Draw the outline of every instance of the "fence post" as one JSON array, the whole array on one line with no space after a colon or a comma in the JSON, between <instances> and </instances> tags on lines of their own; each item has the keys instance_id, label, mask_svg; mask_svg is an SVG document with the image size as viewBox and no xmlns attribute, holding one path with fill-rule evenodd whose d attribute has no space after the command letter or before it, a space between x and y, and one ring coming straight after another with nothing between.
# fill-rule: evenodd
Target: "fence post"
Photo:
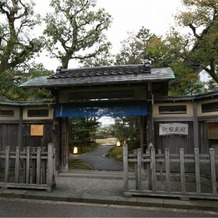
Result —
<instances>
[{"instance_id":1,"label":"fence post","mask_svg":"<svg viewBox=\"0 0 218 218\"><path fill-rule=\"evenodd\" d=\"M156 161L155 152L155 148L152 148L151 151L151 177L152 185L151 183L152 187L152 191L156 191Z\"/></svg>"},{"instance_id":2,"label":"fence post","mask_svg":"<svg viewBox=\"0 0 218 218\"><path fill-rule=\"evenodd\" d=\"M27 147L26 150L26 184L29 184L30 180L30 147Z\"/></svg>"},{"instance_id":3,"label":"fence post","mask_svg":"<svg viewBox=\"0 0 218 218\"><path fill-rule=\"evenodd\" d=\"M8 146L6 146L5 157L5 178L4 182L7 183L9 180L9 176L10 162L9 158L10 154L10 147Z\"/></svg>"},{"instance_id":4,"label":"fence post","mask_svg":"<svg viewBox=\"0 0 218 218\"><path fill-rule=\"evenodd\" d=\"M199 195L201 192L201 185L200 170L200 163L199 154L199 150L198 148L194 148L195 160L195 167L196 183L196 191Z\"/></svg>"},{"instance_id":5,"label":"fence post","mask_svg":"<svg viewBox=\"0 0 218 218\"><path fill-rule=\"evenodd\" d=\"M123 146L123 171L124 187L124 191L128 191L129 188L128 183L128 146L129 145L125 144Z\"/></svg>"},{"instance_id":6,"label":"fence post","mask_svg":"<svg viewBox=\"0 0 218 218\"><path fill-rule=\"evenodd\" d=\"M166 148L165 151L165 163L166 167L165 165L166 169L166 190L169 194L170 190L170 161L169 148Z\"/></svg>"},{"instance_id":7,"label":"fence post","mask_svg":"<svg viewBox=\"0 0 218 218\"><path fill-rule=\"evenodd\" d=\"M46 184L46 177L47 165L47 161L44 159L42 159L41 162L41 166L42 170L41 171L41 175L42 179L41 180L42 184ZM42 147L41 152L43 153L43 157L45 157L45 151L47 156L46 148L44 147Z\"/></svg>"},{"instance_id":8,"label":"fence post","mask_svg":"<svg viewBox=\"0 0 218 218\"><path fill-rule=\"evenodd\" d=\"M141 148L138 148L137 151L137 170L136 168L137 172L137 177L136 190L141 190L142 182L141 173L142 163L142 159Z\"/></svg>"},{"instance_id":9,"label":"fence post","mask_svg":"<svg viewBox=\"0 0 218 218\"><path fill-rule=\"evenodd\" d=\"M37 153L36 168L36 184L40 184L41 180L41 147L37 147Z\"/></svg>"},{"instance_id":10,"label":"fence post","mask_svg":"<svg viewBox=\"0 0 218 218\"><path fill-rule=\"evenodd\" d=\"M30 156L31 154L30 163L31 168L30 166L30 173L31 171L30 175L31 175L30 179L30 183L36 183L36 169L37 165L36 167L37 155L37 151L36 147L31 147L31 152Z\"/></svg>"},{"instance_id":11,"label":"fence post","mask_svg":"<svg viewBox=\"0 0 218 218\"><path fill-rule=\"evenodd\" d=\"M212 188L212 192L213 194L217 194L217 190L216 179L216 175L215 156L214 149L212 148L210 148L209 153L210 151L210 156L211 172L211 176Z\"/></svg>"},{"instance_id":12,"label":"fence post","mask_svg":"<svg viewBox=\"0 0 218 218\"><path fill-rule=\"evenodd\" d=\"M15 168L15 183L19 183L19 176L20 162L20 148L18 145L16 148L16 153Z\"/></svg>"},{"instance_id":13,"label":"fence post","mask_svg":"<svg viewBox=\"0 0 218 218\"><path fill-rule=\"evenodd\" d=\"M146 149L146 161L147 159L146 168L147 174L148 188L150 191L152 188L151 182L152 184L151 179L151 153L149 149Z\"/></svg>"},{"instance_id":14,"label":"fence post","mask_svg":"<svg viewBox=\"0 0 218 218\"><path fill-rule=\"evenodd\" d=\"M185 169L184 154L184 149L182 148L180 148L180 171L181 187L181 192L184 193L186 192L185 183Z\"/></svg>"},{"instance_id":15,"label":"fence post","mask_svg":"<svg viewBox=\"0 0 218 218\"><path fill-rule=\"evenodd\" d=\"M53 143L49 143L48 146L48 182L47 180L48 191L51 191L52 189L53 184L54 186L54 159L53 161L54 155L54 148Z\"/></svg>"}]
</instances>

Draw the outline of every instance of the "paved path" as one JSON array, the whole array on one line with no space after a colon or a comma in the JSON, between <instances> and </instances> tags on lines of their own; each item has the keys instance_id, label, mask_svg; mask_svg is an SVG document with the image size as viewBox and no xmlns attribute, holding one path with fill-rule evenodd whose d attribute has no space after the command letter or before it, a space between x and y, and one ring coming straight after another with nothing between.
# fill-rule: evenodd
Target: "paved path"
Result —
<instances>
[{"instance_id":1,"label":"paved path","mask_svg":"<svg viewBox=\"0 0 218 218\"><path fill-rule=\"evenodd\" d=\"M99 146L95 151L80 155L71 155L70 158L77 159L87 163L93 170L103 170L118 171L122 171L123 169L122 164L116 161L106 157L107 154L109 150L113 148L115 146L112 144L101 144L103 145L99 145Z\"/></svg>"}]
</instances>

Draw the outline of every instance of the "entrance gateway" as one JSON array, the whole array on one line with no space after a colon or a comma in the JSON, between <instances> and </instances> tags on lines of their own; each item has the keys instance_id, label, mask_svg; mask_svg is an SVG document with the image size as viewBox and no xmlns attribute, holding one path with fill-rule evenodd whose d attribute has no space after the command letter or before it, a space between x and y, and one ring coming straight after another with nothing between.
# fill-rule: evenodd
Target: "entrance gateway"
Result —
<instances>
[{"instance_id":1,"label":"entrance gateway","mask_svg":"<svg viewBox=\"0 0 218 218\"><path fill-rule=\"evenodd\" d=\"M44 76L31 79L19 86L25 88L45 88L51 91L54 97L55 111L53 122L53 133L52 140L56 149L56 155L57 168L67 170L68 162L68 117L94 117L109 116L113 117L130 116L141 116L140 148L145 149L151 143L153 144L154 139L153 134L153 128L152 107L155 96L168 96L168 84L170 80L174 79L174 74L171 68L159 68L151 69L149 63L145 61L145 64L133 65L127 65L104 67L69 69L58 68L55 74L48 77Z\"/></svg>"}]
</instances>

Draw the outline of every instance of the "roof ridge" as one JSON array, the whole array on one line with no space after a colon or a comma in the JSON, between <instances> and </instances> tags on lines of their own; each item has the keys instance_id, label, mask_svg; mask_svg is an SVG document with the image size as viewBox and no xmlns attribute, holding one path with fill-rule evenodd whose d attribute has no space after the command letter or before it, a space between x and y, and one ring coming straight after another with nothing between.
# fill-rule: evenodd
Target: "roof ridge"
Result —
<instances>
[{"instance_id":1,"label":"roof ridge","mask_svg":"<svg viewBox=\"0 0 218 218\"><path fill-rule=\"evenodd\" d=\"M135 65L131 64L132 65L115 65L111 66L95 67L76 68L68 69L64 69L60 67L57 68L56 73L50 76L49 79L59 79L63 78L80 77L86 77L105 76L116 76L133 74L150 73L151 73L151 70L150 65L140 64Z\"/></svg>"}]
</instances>

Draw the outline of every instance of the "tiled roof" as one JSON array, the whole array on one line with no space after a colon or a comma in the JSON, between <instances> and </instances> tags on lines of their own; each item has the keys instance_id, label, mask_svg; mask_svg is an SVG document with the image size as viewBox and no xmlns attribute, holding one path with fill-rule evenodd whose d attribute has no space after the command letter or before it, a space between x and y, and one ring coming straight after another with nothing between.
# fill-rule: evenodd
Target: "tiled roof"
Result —
<instances>
[{"instance_id":1,"label":"tiled roof","mask_svg":"<svg viewBox=\"0 0 218 218\"><path fill-rule=\"evenodd\" d=\"M135 75L145 73L151 73L151 71L150 66L142 65L125 65L121 66L101 67L91 68L87 68L69 69L65 69L59 68L57 69L55 74L48 78L54 79L69 78L88 77L95 77L110 76L129 75Z\"/></svg>"},{"instance_id":2,"label":"tiled roof","mask_svg":"<svg viewBox=\"0 0 218 218\"><path fill-rule=\"evenodd\" d=\"M174 74L171 68L152 68L151 70L149 66L142 64L139 65L126 65L105 67L85 68L68 69L64 69L58 68L55 74L48 77L39 77L31 79L24 83L19 86L22 87L28 88L32 87L43 88L62 87L66 87L94 85L103 85L124 84L133 83L156 82L168 81L174 78Z\"/></svg>"}]
</instances>

